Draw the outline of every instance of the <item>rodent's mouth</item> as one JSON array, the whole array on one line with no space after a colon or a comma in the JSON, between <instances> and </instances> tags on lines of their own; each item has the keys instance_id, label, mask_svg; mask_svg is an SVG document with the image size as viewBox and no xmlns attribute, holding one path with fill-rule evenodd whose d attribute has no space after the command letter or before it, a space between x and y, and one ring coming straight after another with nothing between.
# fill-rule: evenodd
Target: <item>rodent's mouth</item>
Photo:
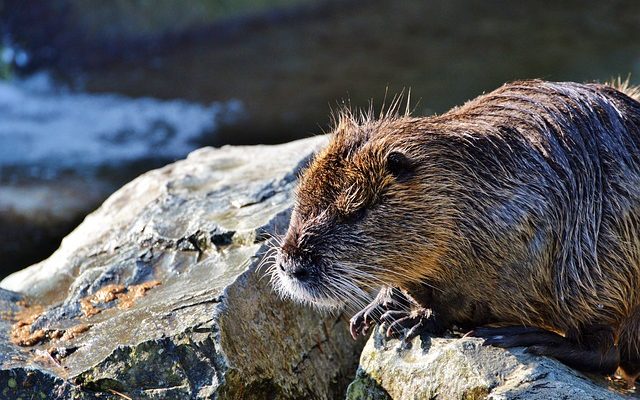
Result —
<instances>
[{"instance_id":1,"label":"rodent's mouth","mask_svg":"<svg viewBox=\"0 0 640 400\"><path fill-rule=\"evenodd\" d=\"M311 279L298 279L278 269L272 279L277 292L284 298L288 298L302 303L309 304L322 308L328 308L333 309L343 307L345 300L337 296L336 290L326 283L324 279L320 277L315 277Z\"/></svg>"},{"instance_id":2,"label":"rodent's mouth","mask_svg":"<svg viewBox=\"0 0 640 400\"><path fill-rule=\"evenodd\" d=\"M318 259L292 257L284 252L280 248L276 248L276 254L266 259L271 259L273 263L269 269L272 284L277 293L283 298L314 306L321 309L334 309L351 308L358 310L372 300L372 293L366 290L371 286L366 279L372 278L368 274L355 268L347 262L343 262L325 257Z\"/></svg>"}]
</instances>

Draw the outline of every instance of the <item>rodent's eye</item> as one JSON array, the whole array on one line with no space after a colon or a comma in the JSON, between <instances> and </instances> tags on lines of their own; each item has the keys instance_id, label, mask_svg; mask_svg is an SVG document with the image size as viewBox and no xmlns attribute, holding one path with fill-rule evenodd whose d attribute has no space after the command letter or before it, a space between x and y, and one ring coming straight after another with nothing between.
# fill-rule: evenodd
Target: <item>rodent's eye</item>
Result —
<instances>
[{"instance_id":1,"label":"rodent's eye","mask_svg":"<svg viewBox=\"0 0 640 400\"><path fill-rule=\"evenodd\" d=\"M387 169L397 180L402 181L409 179L415 169L414 163L404 154L400 152L391 152L387 157Z\"/></svg>"},{"instance_id":2,"label":"rodent's eye","mask_svg":"<svg viewBox=\"0 0 640 400\"><path fill-rule=\"evenodd\" d=\"M350 223L356 223L362 220L363 220L366 215L366 208L363 207L347 214L342 217L343 222Z\"/></svg>"}]
</instances>

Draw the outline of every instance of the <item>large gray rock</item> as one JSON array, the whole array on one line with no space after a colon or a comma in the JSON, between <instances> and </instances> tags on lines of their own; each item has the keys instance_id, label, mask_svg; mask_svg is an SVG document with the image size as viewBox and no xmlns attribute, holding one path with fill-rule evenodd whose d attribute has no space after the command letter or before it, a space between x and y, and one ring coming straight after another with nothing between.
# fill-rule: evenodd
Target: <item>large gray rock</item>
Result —
<instances>
[{"instance_id":1,"label":"large gray rock","mask_svg":"<svg viewBox=\"0 0 640 400\"><path fill-rule=\"evenodd\" d=\"M0 355L0 398L36 398L42 394L50 398L156 398L170 399L309 398L328 399L341 397L355 369L362 344L351 341L342 315L324 315L280 299L271 290L268 279L255 271L267 248L265 238L286 231L296 173L312 151L325 143L324 136L277 146L206 148L192 153L188 158L141 176L114 194L70 235L49 259L6 278L1 284Z\"/></svg>"},{"instance_id":2,"label":"large gray rock","mask_svg":"<svg viewBox=\"0 0 640 400\"><path fill-rule=\"evenodd\" d=\"M529 355L521 348L506 350L489 346L482 346L482 340L475 338L433 338L426 336L418 337L408 344L395 340L385 340L378 329L368 341L362 353L356 379L349 387L347 400L428 399L479 399L512 400L518 399L545 400L552 399L621 400L630 397L625 390L598 377L587 377L552 359Z\"/></svg>"}]
</instances>

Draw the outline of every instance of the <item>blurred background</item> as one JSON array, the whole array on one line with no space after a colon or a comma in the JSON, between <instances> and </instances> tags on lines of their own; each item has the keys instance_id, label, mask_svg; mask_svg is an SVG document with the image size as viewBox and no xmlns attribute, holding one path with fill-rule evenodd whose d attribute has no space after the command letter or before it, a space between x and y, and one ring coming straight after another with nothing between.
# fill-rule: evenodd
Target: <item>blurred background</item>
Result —
<instances>
[{"instance_id":1,"label":"blurred background","mask_svg":"<svg viewBox=\"0 0 640 400\"><path fill-rule=\"evenodd\" d=\"M206 145L278 143L321 133L328 127L330 109L348 99L352 105L366 107L370 99L380 105L387 89L391 94L410 87L417 115L437 114L510 80L528 78L581 81L605 81L619 76L640 84L640 2L636 0L501 1L483 0L439 0L409 1L375 0L0 0L0 277L45 258L58 247L60 240L117 188L143 172L186 156L191 150Z\"/></svg>"}]
</instances>

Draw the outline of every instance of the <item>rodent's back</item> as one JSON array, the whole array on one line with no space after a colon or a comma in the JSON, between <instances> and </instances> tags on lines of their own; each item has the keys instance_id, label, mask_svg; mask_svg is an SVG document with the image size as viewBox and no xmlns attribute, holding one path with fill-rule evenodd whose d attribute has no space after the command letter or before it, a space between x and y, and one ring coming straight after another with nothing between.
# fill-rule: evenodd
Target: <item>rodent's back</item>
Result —
<instances>
[{"instance_id":1,"label":"rodent's back","mask_svg":"<svg viewBox=\"0 0 640 400\"><path fill-rule=\"evenodd\" d=\"M470 178L466 184L472 189L481 181L484 189L476 192L475 203L467 203L474 218L461 222L467 232L477 231L478 215L482 215L489 228L493 223L498 239L479 231L477 246L480 256L498 265L496 284L500 287L489 307L500 315L522 313L537 324L547 323L560 330L568 330L596 318L617 325L640 301L640 103L618 91L605 85L527 81L506 85L442 116L444 123L460 124L471 132L467 144L460 147L463 158L472 162L475 173L482 171L483 176ZM522 273L529 277L523 280Z\"/></svg>"}]
</instances>

